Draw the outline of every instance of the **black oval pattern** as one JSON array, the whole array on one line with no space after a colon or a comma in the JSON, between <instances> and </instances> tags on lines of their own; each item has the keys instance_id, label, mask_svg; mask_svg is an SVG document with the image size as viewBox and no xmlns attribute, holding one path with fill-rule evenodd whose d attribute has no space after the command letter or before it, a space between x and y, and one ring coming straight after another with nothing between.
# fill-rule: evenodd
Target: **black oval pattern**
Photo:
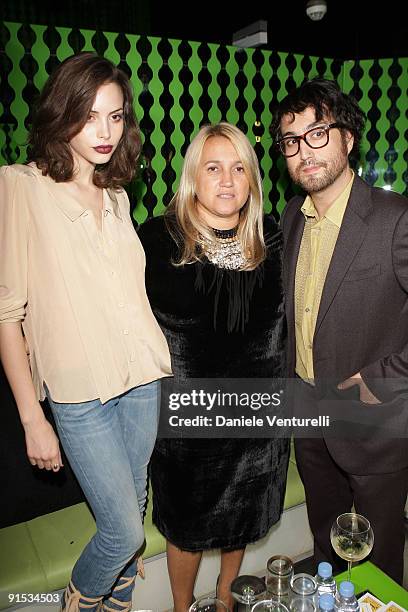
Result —
<instances>
[{"instance_id":1,"label":"black oval pattern","mask_svg":"<svg viewBox=\"0 0 408 612\"><path fill-rule=\"evenodd\" d=\"M38 89L37 73L51 73L64 56L87 49L90 41L97 54L111 58L130 76L139 80L137 101L143 111L140 122L144 142L140 165L141 177L132 196L133 206L140 197L148 216L152 215L158 203L168 204L176 186L180 160L197 129L198 116L200 124L209 123L210 117L219 116L224 120L233 115L238 126L254 141L257 155L269 174L267 198L274 214L296 190L288 176L285 163L268 132L268 118L272 119L274 107L286 92L291 91L305 79L321 76L348 83L348 91L359 101L363 101L367 112L367 128L364 141L362 174L370 184L384 182L400 191L408 192L408 149L403 145L408 137L406 100L407 90L405 76L408 72L408 60L396 58L392 61L355 59L347 61L257 49L250 51L229 46L156 39L140 36L135 45L125 33L107 34L99 28L89 32L72 26L67 34L58 31L55 19L49 18L47 28L26 24L0 24L1 131L0 146L1 163L11 163L22 156L25 148L21 138L21 127L29 129ZM18 60L13 55L14 43L25 50ZM40 44L32 52L38 36L42 36L47 53ZM161 109L160 124L154 119L157 108ZM163 88L160 94L152 94L157 88L158 79ZM381 84L385 75L388 91L383 91ZM151 164L160 155L164 164ZM177 74L173 74L171 66L177 65ZM179 105L179 112L173 115L175 105ZM384 105L384 95L390 103ZM18 143L15 135L19 131Z\"/></svg>"}]
</instances>

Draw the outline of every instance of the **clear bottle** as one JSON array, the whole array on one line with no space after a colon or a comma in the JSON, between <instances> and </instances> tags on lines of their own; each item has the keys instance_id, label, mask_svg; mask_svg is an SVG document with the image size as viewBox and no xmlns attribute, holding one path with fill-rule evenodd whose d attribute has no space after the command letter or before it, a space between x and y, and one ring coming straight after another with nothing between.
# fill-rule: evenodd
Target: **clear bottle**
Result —
<instances>
[{"instance_id":1,"label":"clear bottle","mask_svg":"<svg viewBox=\"0 0 408 612\"><path fill-rule=\"evenodd\" d=\"M355 596L355 591L353 583L348 581L344 581L340 583L338 591L335 602L335 612L359 612L360 609L359 604Z\"/></svg>"},{"instance_id":2,"label":"clear bottle","mask_svg":"<svg viewBox=\"0 0 408 612\"><path fill-rule=\"evenodd\" d=\"M332 612L334 611L335 603L335 599L332 593L324 593L323 594L319 596L319 612Z\"/></svg>"},{"instance_id":3,"label":"clear bottle","mask_svg":"<svg viewBox=\"0 0 408 612\"><path fill-rule=\"evenodd\" d=\"M329 593L335 596L336 594L336 583L333 577L332 572L332 567L330 563L326 562L319 562L318 569L315 578L317 584L318 590L318 595L321 595L325 593Z\"/></svg>"}]
</instances>

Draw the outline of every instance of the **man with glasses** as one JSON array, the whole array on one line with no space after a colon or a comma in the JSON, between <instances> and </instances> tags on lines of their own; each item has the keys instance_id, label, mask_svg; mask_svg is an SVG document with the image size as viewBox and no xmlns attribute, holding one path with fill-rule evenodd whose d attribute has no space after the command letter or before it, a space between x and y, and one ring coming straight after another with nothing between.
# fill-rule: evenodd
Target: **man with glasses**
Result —
<instances>
[{"instance_id":1,"label":"man with glasses","mask_svg":"<svg viewBox=\"0 0 408 612\"><path fill-rule=\"evenodd\" d=\"M314 79L303 84L284 98L277 108L271 130L281 153L285 158L290 177L307 195L293 197L286 206L281 221L285 242L284 267L288 328L288 358L289 376L299 377L303 403L319 413L328 397L354 398L347 402L347 413L357 424L361 415L378 415L380 421L402 405L401 397L408 397L408 199L389 191L371 187L352 172L348 157L358 149L364 126L364 115L355 100L341 91L335 82L323 79ZM407 430L395 435L395 439L363 430L367 434L358 439L348 436L337 438L321 430L320 437L295 439L297 462L305 488L309 520L315 543L315 562L328 559L336 569L339 559L330 545L330 529L337 516L350 511L354 503L355 511L366 516L372 524L375 540L371 560L400 583L403 577L404 507L408 489L408 455Z\"/></svg>"}]
</instances>

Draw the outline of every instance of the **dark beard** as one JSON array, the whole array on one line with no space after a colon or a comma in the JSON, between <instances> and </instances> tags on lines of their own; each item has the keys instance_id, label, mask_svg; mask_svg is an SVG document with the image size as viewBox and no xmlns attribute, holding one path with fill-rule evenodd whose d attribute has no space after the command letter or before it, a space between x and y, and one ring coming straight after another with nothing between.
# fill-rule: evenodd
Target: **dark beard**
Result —
<instances>
[{"instance_id":1,"label":"dark beard","mask_svg":"<svg viewBox=\"0 0 408 612\"><path fill-rule=\"evenodd\" d=\"M300 176L300 170L308 164L302 163L299 164L297 168L290 174L293 181L298 185L306 192L310 194L316 193L322 191L332 185L342 173L348 165L347 146L343 146L341 150L337 156L329 161L323 161L315 160L316 164L325 170L321 176Z\"/></svg>"}]
</instances>

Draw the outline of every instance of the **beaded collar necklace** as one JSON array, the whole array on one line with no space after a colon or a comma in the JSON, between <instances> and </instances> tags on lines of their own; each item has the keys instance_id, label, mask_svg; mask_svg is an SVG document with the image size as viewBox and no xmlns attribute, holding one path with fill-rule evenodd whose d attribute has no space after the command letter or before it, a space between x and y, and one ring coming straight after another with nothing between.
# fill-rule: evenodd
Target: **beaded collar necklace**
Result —
<instances>
[{"instance_id":1,"label":"beaded collar necklace","mask_svg":"<svg viewBox=\"0 0 408 612\"><path fill-rule=\"evenodd\" d=\"M203 249L209 261L220 268L231 270L238 270L243 268L247 261L243 253L240 242L237 236L238 226L234 228L223 230L212 228L216 240L209 241L203 238Z\"/></svg>"}]
</instances>

